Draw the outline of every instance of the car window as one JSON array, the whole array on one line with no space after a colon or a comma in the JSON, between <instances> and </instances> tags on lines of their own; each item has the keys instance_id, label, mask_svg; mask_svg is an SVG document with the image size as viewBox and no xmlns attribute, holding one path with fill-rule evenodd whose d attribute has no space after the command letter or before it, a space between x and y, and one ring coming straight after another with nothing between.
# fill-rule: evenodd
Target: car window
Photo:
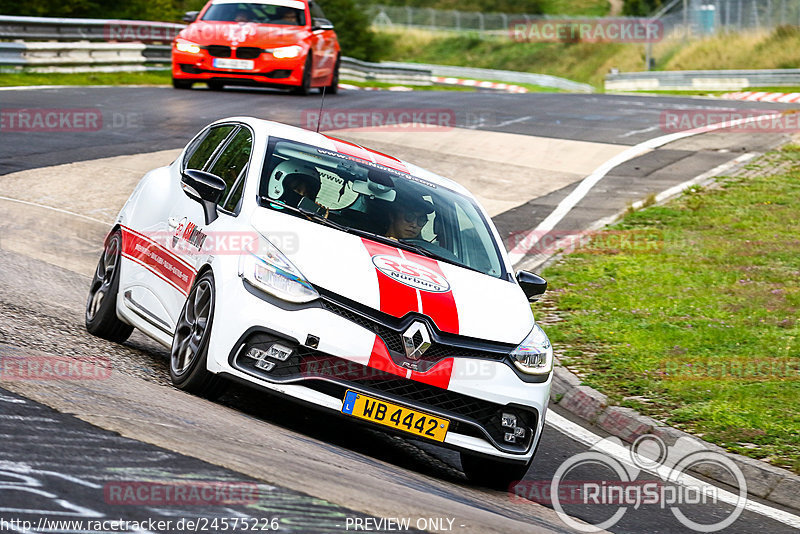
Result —
<instances>
[{"instance_id":1,"label":"car window","mask_svg":"<svg viewBox=\"0 0 800 534\"><path fill-rule=\"evenodd\" d=\"M252 150L252 134L248 128L241 127L233 136L219 153L214 161L206 171L220 177L226 184L226 189L220 202L221 206L229 211L235 211L243 188L237 186L244 181L245 169L249 161ZM238 198L233 194L238 191ZM228 206L233 205L233 210Z\"/></svg>"},{"instance_id":2,"label":"car window","mask_svg":"<svg viewBox=\"0 0 800 534\"><path fill-rule=\"evenodd\" d=\"M294 25L305 26L305 13L301 2L280 2L284 4L289 3L295 7L265 3L231 3L212 4L202 17L202 21L215 22L231 22L265 24Z\"/></svg>"},{"instance_id":3,"label":"car window","mask_svg":"<svg viewBox=\"0 0 800 534\"><path fill-rule=\"evenodd\" d=\"M499 249L490 226L473 199L460 193L419 177L369 161L325 149L278 138L271 138L259 188L262 204L268 208L282 210L282 204L318 216L312 220L326 219L353 232L390 243L405 244L408 248L485 274L500 278L506 275ZM298 214L293 208L289 213Z\"/></svg>"},{"instance_id":4,"label":"car window","mask_svg":"<svg viewBox=\"0 0 800 534\"><path fill-rule=\"evenodd\" d=\"M224 125L210 128L204 137L197 144L190 148L191 153L187 152L184 168L187 169L204 170L206 165L216 152L221 143L225 140L234 128L234 125Z\"/></svg>"}]
</instances>

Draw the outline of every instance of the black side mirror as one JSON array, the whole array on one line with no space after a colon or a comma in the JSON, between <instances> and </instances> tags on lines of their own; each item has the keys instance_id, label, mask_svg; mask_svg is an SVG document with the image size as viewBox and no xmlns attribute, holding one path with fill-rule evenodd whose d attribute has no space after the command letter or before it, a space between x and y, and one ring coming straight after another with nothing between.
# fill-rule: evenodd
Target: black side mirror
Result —
<instances>
[{"instance_id":1,"label":"black side mirror","mask_svg":"<svg viewBox=\"0 0 800 534\"><path fill-rule=\"evenodd\" d=\"M187 23L191 23L196 21L199 14L199 11L190 11L188 12L187 12L183 15L182 20Z\"/></svg>"},{"instance_id":2,"label":"black side mirror","mask_svg":"<svg viewBox=\"0 0 800 534\"><path fill-rule=\"evenodd\" d=\"M182 176L182 181L184 192L191 198L201 203L205 214L205 223L209 224L217 219L217 205L225 191L226 187L225 181L221 178L213 174L193 169L188 169L183 171Z\"/></svg>"},{"instance_id":3,"label":"black side mirror","mask_svg":"<svg viewBox=\"0 0 800 534\"><path fill-rule=\"evenodd\" d=\"M520 271L516 274L516 278L523 291L529 300L538 300L538 298L544 294L547 288L547 281L535 274L525 271Z\"/></svg>"},{"instance_id":4,"label":"black side mirror","mask_svg":"<svg viewBox=\"0 0 800 534\"><path fill-rule=\"evenodd\" d=\"M320 18L312 18L312 31L325 30L330 30L334 29L334 25L328 19Z\"/></svg>"}]
</instances>

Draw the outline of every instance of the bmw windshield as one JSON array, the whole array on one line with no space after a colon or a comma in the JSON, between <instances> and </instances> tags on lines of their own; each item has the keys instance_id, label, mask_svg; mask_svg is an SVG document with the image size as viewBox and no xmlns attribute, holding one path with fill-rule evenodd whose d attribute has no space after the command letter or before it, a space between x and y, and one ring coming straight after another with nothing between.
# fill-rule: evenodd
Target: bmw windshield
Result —
<instances>
[{"instance_id":1,"label":"bmw windshield","mask_svg":"<svg viewBox=\"0 0 800 534\"><path fill-rule=\"evenodd\" d=\"M321 148L288 140L272 138L270 144L260 184L260 195L266 207L306 216L322 224L327 224L384 241L498 278L506 277L496 242L486 221L472 199L433 183L381 165Z\"/></svg>"},{"instance_id":2,"label":"bmw windshield","mask_svg":"<svg viewBox=\"0 0 800 534\"><path fill-rule=\"evenodd\" d=\"M305 11L301 2L291 0L286 2L275 1L275 3L259 2L254 3L222 1L213 3L201 18L206 22L231 22L301 26L305 24Z\"/></svg>"}]
</instances>

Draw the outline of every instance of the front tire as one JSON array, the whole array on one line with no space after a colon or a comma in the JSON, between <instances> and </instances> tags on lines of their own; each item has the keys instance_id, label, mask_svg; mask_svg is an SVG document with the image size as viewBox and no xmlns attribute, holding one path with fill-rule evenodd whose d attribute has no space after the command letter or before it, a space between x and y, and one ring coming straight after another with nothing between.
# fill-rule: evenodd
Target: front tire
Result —
<instances>
[{"instance_id":1,"label":"front tire","mask_svg":"<svg viewBox=\"0 0 800 534\"><path fill-rule=\"evenodd\" d=\"M119 276L122 246L122 233L118 230L110 235L106 242L104 250L96 269L92 280L85 310L85 324L88 332L94 335L113 342L122 343L132 334L133 327L120 320L116 313L116 304L119 287Z\"/></svg>"},{"instance_id":2,"label":"front tire","mask_svg":"<svg viewBox=\"0 0 800 534\"><path fill-rule=\"evenodd\" d=\"M301 85L297 87L293 93L304 96L309 95L311 90L312 76L313 60L312 55L309 51L303 70Z\"/></svg>"},{"instance_id":3,"label":"front tire","mask_svg":"<svg viewBox=\"0 0 800 534\"><path fill-rule=\"evenodd\" d=\"M206 396L217 396L222 390L222 382L219 377L207 370L207 357L215 306L215 287L213 274L209 270L196 280L187 298L178 320L171 350L170 365L170 376L174 386L190 393Z\"/></svg>"},{"instance_id":4,"label":"front tire","mask_svg":"<svg viewBox=\"0 0 800 534\"><path fill-rule=\"evenodd\" d=\"M337 94L340 76L339 76L341 56L337 56L331 83L327 88L326 91L328 94Z\"/></svg>"},{"instance_id":5,"label":"front tire","mask_svg":"<svg viewBox=\"0 0 800 534\"><path fill-rule=\"evenodd\" d=\"M494 489L508 490L510 485L523 479L532 464L532 460L526 463L509 463L475 455L465 452L460 452L462 468L467 477L472 483Z\"/></svg>"},{"instance_id":6,"label":"front tire","mask_svg":"<svg viewBox=\"0 0 800 534\"><path fill-rule=\"evenodd\" d=\"M172 78L172 84L175 89L186 90L191 89L193 85L192 81L176 79L177 78Z\"/></svg>"}]
</instances>

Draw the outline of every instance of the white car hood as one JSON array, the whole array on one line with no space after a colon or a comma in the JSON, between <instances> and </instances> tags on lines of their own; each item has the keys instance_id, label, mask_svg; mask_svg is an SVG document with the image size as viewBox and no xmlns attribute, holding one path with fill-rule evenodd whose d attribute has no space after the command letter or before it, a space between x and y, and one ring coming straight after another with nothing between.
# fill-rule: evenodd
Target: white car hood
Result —
<instances>
[{"instance_id":1,"label":"white car hood","mask_svg":"<svg viewBox=\"0 0 800 534\"><path fill-rule=\"evenodd\" d=\"M261 207L255 211L251 220L253 227L279 248L312 284L372 308L400 318L409 312L419 312L428 316L441 331L492 341L518 344L528 335L534 323L529 303L518 285L451 264L367 239L297 217Z\"/></svg>"}]
</instances>

